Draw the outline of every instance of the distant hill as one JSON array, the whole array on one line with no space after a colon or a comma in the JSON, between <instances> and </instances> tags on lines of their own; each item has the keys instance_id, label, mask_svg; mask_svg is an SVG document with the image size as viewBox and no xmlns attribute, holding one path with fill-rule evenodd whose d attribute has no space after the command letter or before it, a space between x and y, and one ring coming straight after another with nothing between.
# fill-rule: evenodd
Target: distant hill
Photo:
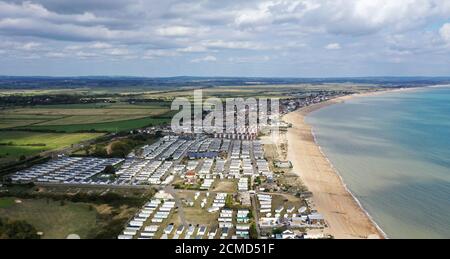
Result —
<instances>
[{"instance_id":1,"label":"distant hill","mask_svg":"<svg viewBox=\"0 0 450 259\"><path fill-rule=\"evenodd\" d=\"M44 77L38 76L32 77L0 76L0 89L36 89L59 88L77 88L81 87L98 88L131 87L129 88L154 88L158 89L172 87L211 87L215 86L252 85L291 84L316 84L339 83L369 84L380 85L387 87L397 87L401 86L408 87L426 85L450 84L450 77L371 77L337 78L270 78L248 77L193 77L187 76L159 78L133 77L128 77L116 76L118 77L102 76L70 77Z\"/></svg>"}]
</instances>

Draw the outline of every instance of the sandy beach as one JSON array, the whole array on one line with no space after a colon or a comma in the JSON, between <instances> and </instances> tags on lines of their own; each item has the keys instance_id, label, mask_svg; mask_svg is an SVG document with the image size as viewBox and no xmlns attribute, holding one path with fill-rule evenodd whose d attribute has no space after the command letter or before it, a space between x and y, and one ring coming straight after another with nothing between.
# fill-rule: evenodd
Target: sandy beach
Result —
<instances>
[{"instance_id":1,"label":"sandy beach","mask_svg":"<svg viewBox=\"0 0 450 259\"><path fill-rule=\"evenodd\" d=\"M311 126L305 123L305 118L309 113L327 106L347 100L355 96L346 96L322 103L313 105L285 115L284 120L294 126L289 129L286 137L288 145L287 157L292 163L294 167L294 172L298 174L304 183L313 194L313 201L316 209L325 217L328 227L324 231L325 234L329 234L338 239L365 239L384 238L383 233L377 228L375 224L365 212L357 201L346 188L340 176L318 146L315 141Z\"/></svg>"}]
</instances>

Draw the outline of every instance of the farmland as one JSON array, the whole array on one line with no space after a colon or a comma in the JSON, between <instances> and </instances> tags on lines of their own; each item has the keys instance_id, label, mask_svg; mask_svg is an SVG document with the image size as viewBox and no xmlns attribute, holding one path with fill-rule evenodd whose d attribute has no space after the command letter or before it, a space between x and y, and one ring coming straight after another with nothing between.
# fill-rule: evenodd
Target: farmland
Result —
<instances>
[{"instance_id":1,"label":"farmland","mask_svg":"<svg viewBox=\"0 0 450 259\"><path fill-rule=\"evenodd\" d=\"M72 134L62 133L43 133L35 132L13 131L2 131L0 135L0 164L17 160L23 156L26 157L33 156L45 151L63 149L61 148L69 147L80 142L93 139L103 135L99 133L76 133Z\"/></svg>"},{"instance_id":2,"label":"farmland","mask_svg":"<svg viewBox=\"0 0 450 259\"><path fill-rule=\"evenodd\" d=\"M89 96L83 95L79 92L73 92L74 100L81 103L60 104L61 99L58 94L66 93L71 91L52 92L47 98L44 91L35 91L15 95L8 99L9 103L0 108L0 166L22 161L35 156L43 152L63 149L79 143L95 139L108 133L126 132L131 130L170 123L171 113L169 103L147 100L135 103L126 98L122 99L114 97L96 99L96 95ZM48 100L58 101L54 104L38 104ZM27 102L34 104L22 105ZM17 104L18 100L21 105Z\"/></svg>"},{"instance_id":3,"label":"farmland","mask_svg":"<svg viewBox=\"0 0 450 259\"><path fill-rule=\"evenodd\" d=\"M50 131L71 133L82 132L119 132L142 128L144 127L161 125L170 122L170 117L166 116L158 116L154 117L148 117L136 119L116 121L110 122L97 123L79 124L55 125L34 125L17 128L21 130L40 131Z\"/></svg>"},{"instance_id":4,"label":"farmland","mask_svg":"<svg viewBox=\"0 0 450 259\"><path fill-rule=\"evenodd\" d=\"M29 107L17 107L0 110L0 129L12 129L19 128L22 130L42 130L64 132L87 131L91 130L100 131L106 131L127 130L142 127L152 123L150 118L156 118L155 124L161 123L157 119L169 112L169 107L162 104L151 105L139 105L107 103L108 104L78 104L56 105L41 105Z\"/></svg>"},{"instance_id":5,"label":"farmland","mask_svg":"<svg viewBox=\"0 0 450 259\"><path fill-rule=\"evenodd\" d=\"M108 227L108 232L114 229L108 225L117 222L120 226L136 209L125 206L118 208L113 207L107 204L100 205L80 202L60 201L49 199L21 199L13 197L7 197L5 198L0 198L0 215L4 218L16 220L23 220L35 227L38 232L42 232L42 238L47 239L64 239L70 235L74 234L82 238L94 238L101 233L105 231L104 227ZM113 236L106 235L100 238L112 238Z\"/></svg>"},{"instance_id":6,"label":"farmland","mask_svg":"<svg viewBox=\"0 0 450 259\"><path fill-rule=\"evenodd\" d=\"M10 208L14 206L15 202L14 198L8 197L6 198L0 198L0 209L6 209Z\"/></svg>"},{"instance_id":7,"label":"farmland","mask_svg":"<svg viewBox=\"0 0 450 259\"><path fill-rule=\"evenodd\" d=\"M137 210L147 200L154 194L154 190L131 190L127 189L119 190L114 190L99 188L79 188L57 187L36 187L30 186L19 185L15 186L8 186L7 191L0 194L0 218L18 221L25 221L30 224L39 232L43 233L42 239L63 239L72 234L76 234L82 238L97 238L104 239L115 238L121 230L123 225Z\"/></svg>"},{"instance_id":8,"label":"farmland","mask_svg":"<svg viewBox=\"0 0 450 259\"><path fill-rule=\"evenodd\" d=\"M87 238L91 229L95 228L96 224L96 213L94 210L90 209L88 204L66 202L62 207L60 202L42 199L24 200L17 199L18 203L14 203L6 208L0 207L0 214L4 217L16 220L24 220L34 226L39 232L43 232L43 238L48 238L52 239L57 238L65 238L71 234L76 234L83 238ZM4 202L5 200L10 202L14 198L0 198L0 204Z\"/></svg>"}]
</instances>

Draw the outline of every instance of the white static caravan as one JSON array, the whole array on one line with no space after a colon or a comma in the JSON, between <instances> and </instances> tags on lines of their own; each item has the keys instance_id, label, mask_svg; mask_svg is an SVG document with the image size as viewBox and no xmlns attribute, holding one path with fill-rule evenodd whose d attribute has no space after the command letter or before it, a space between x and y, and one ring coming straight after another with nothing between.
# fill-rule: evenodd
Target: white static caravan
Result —
<instances>
[{"instance_id":1,"label":"white static caravan","mask_svg":"<svg viewBox=\"0 0 450 259\"><path fill-rule=\"evenodd\" d=\"M155 232L149 232L145 231L141 233L141 237L148 238L153 238L155 236Z\"/></svg>"},{"instance_id":2,"label":"white static caravan","mask_svg":"<svg viewBox=\"0 0 450 259\"><path fill-rule=\"evenodd\" d=\"M151 225L146 227L145 226L144 231L149 232L157 232L159 228L159 226L157 225Z\"/></svg>"},{"instance_id":3,"label":"white static caravan","mask_svg":"<svg viewBox=\"0 0 450 259\"><path fill-rule=\"evenodd\" d=\"M134 236L138 233L137 232L136 230L127 230L127 229L123 231L124 236L125 235Z\"/></svg>"},{"instance_id":4,"label":"white static caravan","mask_svg":"<svg viewBox=\"0 0 450 259\"><path fill-rule=\"evenodd\" d=\"M142 227L144 224L144 222L140 221L136 221L132 220L131 222L130 220L129 226L134 227Z\"/></svg>"},{"instance_id":5,"label":"white static caravan","mask_svg":"<svg viewBox=\"0 0 450 259\"><path fill-rule=\"evenodd\" d=\"M186 236L192 236L194 233L196 229L196 227L194 226L189 226Z\"/></svg>"},{"instance_id":6,"label":"white static caravan","mask_svg":"<svg viewBox=\"0 0 450 259\"><path fill-rule=\"evenodd\" d=\"M185 230L185 226L183 225L181 225L177 228L176 233L177 235L181 235L184 231Z\"/></svg>"},{"instance_id":7,"label":"white static caravan","mask_svg":"<svg viewBox=\"0 0 450 259\"><path fill-rule=\"evenodd\" d=\"M118 238L120 240L128 240L133 239L133 236L129 235L119 235Z\"/></svg>"},{"instance_id":8,"label":"white static caravan","mask_svg":"<svg viewBox=\"0 0 450 259\"><path fill-rule=\"evenodd\" d=\"M206 234L207 228L206 226L200 226L200 227L197 234L199 236L204 236Z\"/></svg>"},{"instance_id":9,"label":"white static caravan","mask_svg":"<svg viewBox=\"0 0 450 259\"><path fill-rule=\"evenodd\" d=\"M174 228L174 226L175 225L171 224L167 226L164 231L165 234L169 235L173 232Z\"/></svg>"},{"instance_id":10,"label":"white static caravan","mask_svg":"<svg viewBox=\"0 0 450 259\"><path fill-rule=\"evenodd\" d=\"M220 222L219 225L220 228L231 228L233 227L233 223L229 222Z\"/></svg>"}]
</instances>

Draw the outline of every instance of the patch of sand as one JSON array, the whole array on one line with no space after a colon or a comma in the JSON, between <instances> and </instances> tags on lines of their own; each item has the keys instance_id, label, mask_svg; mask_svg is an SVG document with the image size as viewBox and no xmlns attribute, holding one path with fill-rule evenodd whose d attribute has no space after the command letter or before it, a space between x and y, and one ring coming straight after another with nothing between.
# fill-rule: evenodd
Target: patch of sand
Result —
<instances>
[{"instance_id":1,"label":"patch of sand","mask_svg":"<svg viewBox=\"0 0 450 259\"><path fill-rule=\"evenodd\" d=\"M285 116L284 120L292 125L287 134L288 150L288 159L292 162L294 169L292 170L298 174L303 182L314 195L313 200L316 208L325 218L328 226L325 230L326 233L331 235L338 239L351 239L382 238L383 234L370 219L346 188L340 177L324 154L316 143L313 135L311 126L305 123L305 117L311 112L327 106L347 100L353 96L349 96L339 98L326 102L310 106L291 113Z\"/></svg>"}]
</instances>

